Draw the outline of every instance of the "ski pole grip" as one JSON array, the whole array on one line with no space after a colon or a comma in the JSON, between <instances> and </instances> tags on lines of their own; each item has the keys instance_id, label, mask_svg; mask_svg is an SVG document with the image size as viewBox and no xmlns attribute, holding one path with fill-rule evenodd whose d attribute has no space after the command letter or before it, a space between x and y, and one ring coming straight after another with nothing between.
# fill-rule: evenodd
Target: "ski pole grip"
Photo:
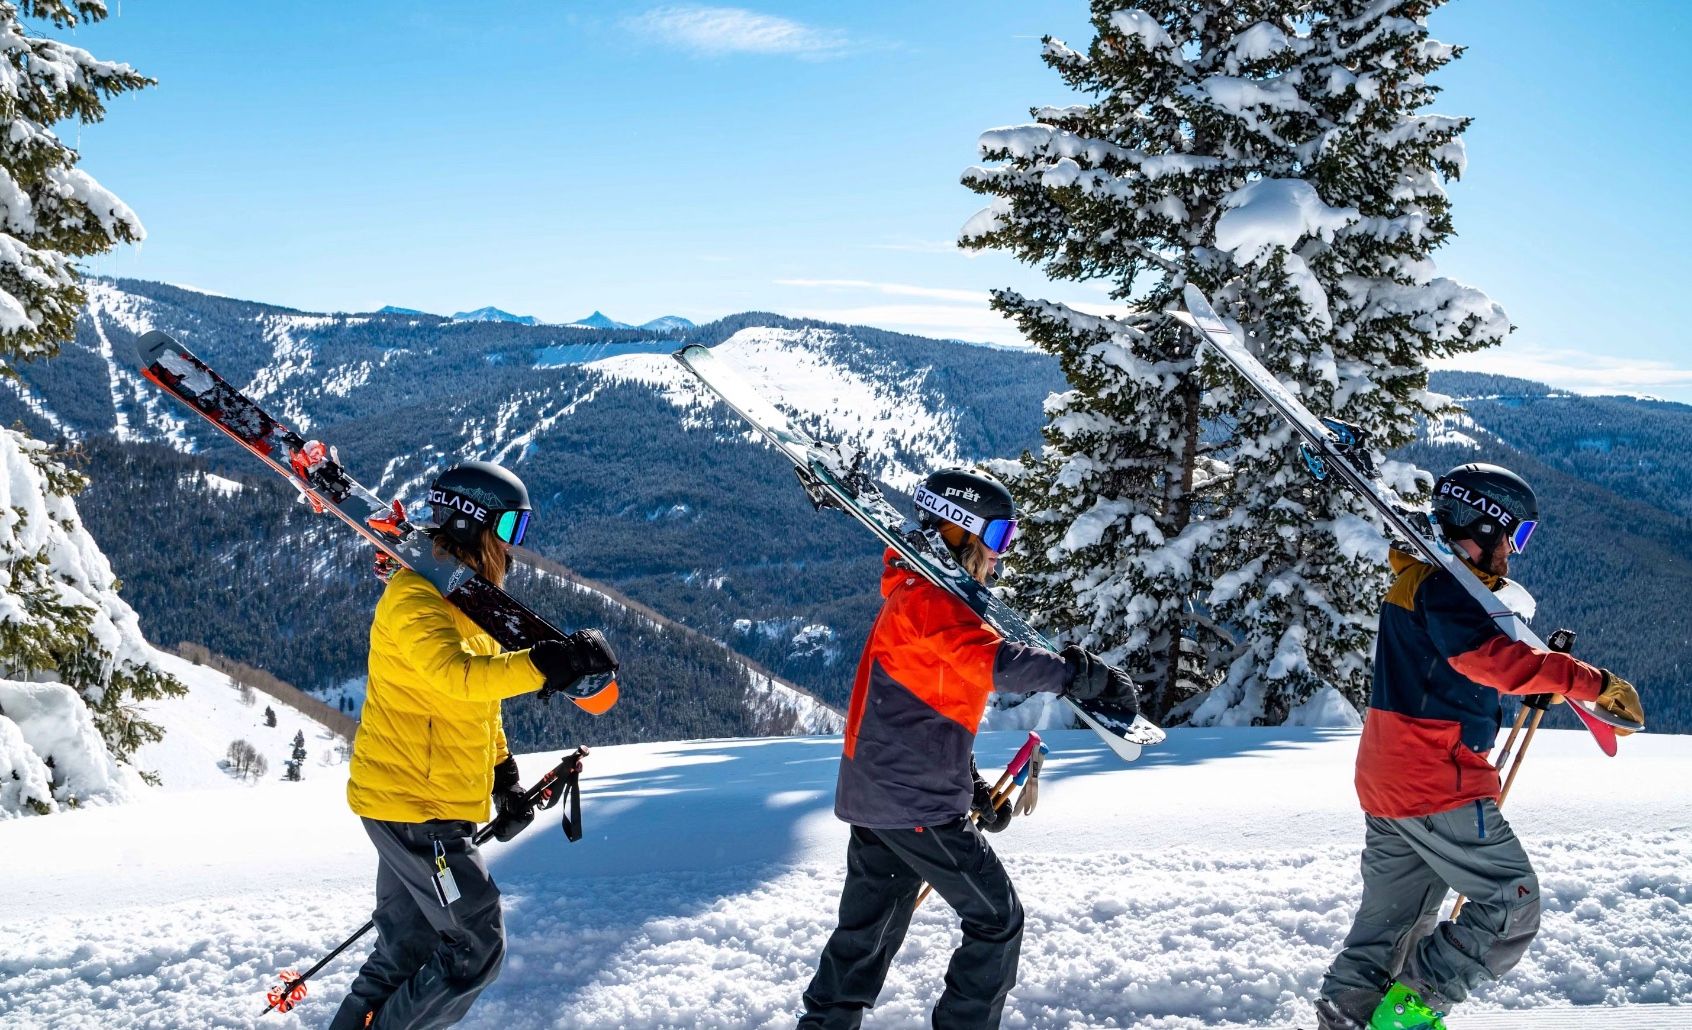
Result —
<instances>
[{"instance_id":1,"label":"ski pole grip","mask_svg":"<svg viewBox=\"0 0 1692 1030\"><path fill-rule=\"evenodd\" d=\"M1036 748L1042 746L1042 741L1037 732L1030 731L1027 739L1013 757L1006 769L1007 774L1018 782Z\"/></svg>"},{"instance_id":2,"label":"ski pole grip","mask_svg":"<svg viewBox=\"0 0 1692 1030\"><path fill-rule=\"evenodd\" d=\"M1014 783L1018 786L1022 786L1027 783L1035 768L1035 762L1027 761L1019 771L1014 774ZM1049 753L1049 747L1042 742L1040 742L1035 752L1042 757Z\"/></svg>"}]
</instances>

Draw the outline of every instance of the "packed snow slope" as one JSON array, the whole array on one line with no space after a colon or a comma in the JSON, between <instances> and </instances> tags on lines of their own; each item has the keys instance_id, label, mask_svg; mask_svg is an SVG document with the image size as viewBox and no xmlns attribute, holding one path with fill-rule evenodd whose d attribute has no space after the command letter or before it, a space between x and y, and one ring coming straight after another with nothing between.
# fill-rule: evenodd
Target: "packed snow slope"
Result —
<instances>
[{"instance_id":1,"label":"packed snow slope","mask_svg":"<svg viewBox=\"0 0 1692 1030\"><path fill-rule=\"evenodd\" d=\"M996 838L1029 913L1020 979L1005 1014L1007 1027L1105 1026L1159 1028L1312 1026L1310 1000L1356 902L1362 825L1350 788L1355 730L1279 729L1177 730L1133 766L1120 765L1087 732L1053 733L1039 810ZM788 1027L835 914L846 836L830 810L838 737L608 746L589 756L585 786L586 839L572 846L545 816L520 839L487 852L506 898L509 954L504 974L471 1012L466 1027ZM0 1025L26 1027L323 1026L365 952L363 944L325 970L294 1014L260 1018L266 981L281 967L305 968L367 917L373 894L374 854L343 800L344 767L311 767L304 783L152 793L138 804L0 824L0 851L10 859L0 890ZM1640 735L1609 761L1578 731L1551 731L1536 738L1508 810L1537 864L1546 896L1544 930L1518 971L1465 1006L1458 1027L1692 1027L1692 794L1692 738ZM868 1026L921 1026L958 936L954 916L938 898L922 908ZM984 770L1006 761L1023 734L989 733L977 746ZM526 780L556 759L539 753L521 759Z\"/></svg>"},{"instance_id":2,"label":"packed snow slope","mask_svg":"<svg viewBox=\"0 0 1692 1030\"><path fill-rule=\"evenodd\" d=\"M181 681L188 689L184 696L145 704L149 717L167 730L165 740L139 748L133 763L137 768L158 773L165 792L250 787L223 767L230 743L241 739L253 745L269 765L265 779L279 779L297 733L304 733L309 756L304 776L311 777L316 769L343 764L341 748L345 741L318 721L283 702L254 690L248 703L237 685L225 674L160 651L154 657L158 666ZM267 707L276 712L276 727L266 726L264 714Z\"/></svg>"}]
</instances>

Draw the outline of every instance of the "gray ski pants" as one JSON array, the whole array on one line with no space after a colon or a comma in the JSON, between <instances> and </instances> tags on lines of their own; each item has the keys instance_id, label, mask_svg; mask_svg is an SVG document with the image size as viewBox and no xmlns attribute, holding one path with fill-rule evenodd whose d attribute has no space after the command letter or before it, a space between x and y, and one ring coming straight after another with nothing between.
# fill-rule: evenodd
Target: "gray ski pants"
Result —
<instances>
[{"instance_id":1,"label":"gray ski pants","mask_svg":"<svg viewBox=\"0 0 1692 1030\"><path fill-rule=\"evenodd\" d=\"M382 1030L447 1027L461 1020L479 994L499 976L505 943L499 891L471 837L476 828L468 821L388 822L366 819L362 822L378 853L377 900L373 916L379 939L330 1025L330 1030L353 1030L364 1027L367 1013L376 1012L371 1027ZM437 841L461 896L449 906L439 904L433 883Z\"/></svg>"},{"instance_id":2,"label":"gray ski pants","mask_svg":"<svg viewBox=\"0 0 1692 1030\"><path fill-rule=\"evenodd\" d=\"M1449 1009L1482 982L1500 977L1519 962L1539 929L1541 902L1538 879L1520 842L1492 800L1480 800L1434 815L1397 819L1366 816L1366 841L1362 857L1363 897L1352 927L1325 977L1319 993L1351 1013L1362 1012L1363 1021L1392 981L1403 980L1436 1009ZM1438 922L1438 912L1449 886L1469 899L1456 921Z\"/></svg>"}]
</instances>

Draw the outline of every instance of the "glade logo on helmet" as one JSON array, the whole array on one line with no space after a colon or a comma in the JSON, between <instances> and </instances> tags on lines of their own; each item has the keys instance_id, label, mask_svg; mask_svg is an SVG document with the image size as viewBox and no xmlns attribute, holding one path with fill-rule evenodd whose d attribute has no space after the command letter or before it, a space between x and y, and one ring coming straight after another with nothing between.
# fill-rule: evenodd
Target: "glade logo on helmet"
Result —
<instances>
[{"instance_id":1,"label":"glade logo on helmet","mask_svg":"<svg viewBox=\"0 0 1692 1030\"><path fill-rule=\"evenodd\" d=\"M972 488L966 487L949 487L944 490L945 497L960 497L969 502L975 502L980 500L980 494Z\"/></svg>"},{"instance_id":2,"label":"glade logo on helmet","mask_svg":"<svg viewBox=\"0 0 1692 1030\"><path fill-rule=\"evenodd\" d=\"M1495 520L1505 529L1509 529L1516 521L1514 516L1495 502L1484 496L1474 493L1460 485L1447 482L1440 484L1439 491L1442 496L1449 496L1476 509Z\"/></svg>"},{"instance_id":3,"label":"glade logo on helmet","mask_svg":"<svg viewBox=\"0 0 1692 1030\"><path fill-rule=\"evenodd\" d=\"M428 492L427 499L430 504L445 506L464 513L479 523L485 523L489 517L487 509L458 494L450 494L437 488L431 488Z\"/></svg>"},{"instance_id":4,"label":"glade logo on helmet","mask_svg":"<svg viewBox=\"0 0 1692 1030\"><path fill-rule=\"evenodd\" d=\"M982 519L959 506L922 486L918 486L913 497L915 504L922 509L959 526L972 533L979 533L983 523Z\"/></svg>"}]
</instances>

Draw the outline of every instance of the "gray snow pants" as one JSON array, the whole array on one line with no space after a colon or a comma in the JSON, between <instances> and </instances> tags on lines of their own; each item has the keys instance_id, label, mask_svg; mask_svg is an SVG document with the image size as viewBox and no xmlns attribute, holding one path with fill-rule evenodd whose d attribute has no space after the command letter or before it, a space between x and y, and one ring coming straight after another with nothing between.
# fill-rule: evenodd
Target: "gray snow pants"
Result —
<instances>
[{"instance_id":1,"label":"gray snow pants","mask_svg":"<svg viewBox=\"0 0 1692 1030\"><path fill-rule=\"evenodd\" d=\"M418 823L361 820L378 853L377 899L373 917L379 939L330 1025L330 1030L358 1030L371 1010L376 1014L371 1026L380 1030L414 1030L449 1026L461 1020L479 994L498 977L504 955L505 941L499 892L471 838L476 828L471 822L439 820ZM433 884L435 842L439 842L461 897L449 906L439 904Z\"/></svg>"},{"instance_id":2,"label":"gray snow pants","mask_svg":"<svg viewBox=\"0 0 1692 1030\"><path fill-rule=\"evenodd\" d=\"M827 943L817 971L803 995L804 1012L797 1024L803 1030L853 1030L861 1025L865 1010L873 1005L908 928L921 882L926 879L962 919L962 942L953 954L945 979L945 989L932 1014L933 1026L945 1030L998 1027L1006 998L1016 978L1025 915L1007 873L980 831L964 817L942 825L912 829L870 829L852 825L837 927Z\"/></svg>"},{"instance_id":3,"label":"gray snow pants","mask_svg":"<svg viewBox=\"0 0 1692 1030\"><path fill-rule=\"evenodd\" d=\"M1492 800L1480 800L1434 815L1397 819L1366 816L1366 840L1362 858L1363 897L1353 925L1324 979L1320 994L1364 1021L1391 982L1399 979L1422 994L1428 1005L1446 1011L1482 982L1502 976L1520 961L1540 926L1541 899L1537 877L1520 842ZM1448 886L1469 898L1456 921L1438 922L1438 913Z\"/></svg>"}]
</instances>

